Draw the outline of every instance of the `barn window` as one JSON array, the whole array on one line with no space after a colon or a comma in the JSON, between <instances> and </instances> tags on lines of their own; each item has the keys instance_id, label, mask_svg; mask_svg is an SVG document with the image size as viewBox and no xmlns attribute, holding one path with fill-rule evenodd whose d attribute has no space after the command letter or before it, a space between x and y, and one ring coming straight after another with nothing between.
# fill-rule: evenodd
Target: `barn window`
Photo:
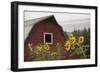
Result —
<instances>
[{"instance_id":1,"label":"barn window","mask_svg":"<svg viewBox=\"0 0 100 73\"><path fill-rule=\"evenodd\" d=\"M44 43L49 44L53 44L53 33L44 33Z\"/></svg>"}]
</instances>

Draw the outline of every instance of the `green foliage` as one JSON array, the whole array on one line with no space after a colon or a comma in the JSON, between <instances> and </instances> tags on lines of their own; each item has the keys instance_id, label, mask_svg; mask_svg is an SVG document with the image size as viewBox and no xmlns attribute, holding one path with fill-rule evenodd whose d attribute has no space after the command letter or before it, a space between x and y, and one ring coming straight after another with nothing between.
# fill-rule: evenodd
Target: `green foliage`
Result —
<instances>
[{"instance_id":1,"label":"green foliage","mask_svg":"<svg viewBox=\"0 0 100 73\"><path fill-rule=\"evenodd\" d=\"M85 39L84 39L84 43L81 44L80 47L76 47L76 50L75 51L74 50L72 54L75 54L75 53L80 56L81 58L90 58L90 28L87 29L85 27L83 30L74 30L74 32L71 33L78 39L79 36L83 36ZM85 53L85 55L82 55L83 52ZM82 51L84 51L82 52Z\"/></svg>"},{"instance_id":2,"label":"green foliage","mask_svg":"<svg viewBox=\"0 0 100 73\"><path fill-rule=\"evenodd\" d=\"M58 60L60 57L58 52L52 52L49 50L50 46L46 44L36 44L38 45L34 45L32 52L30 54L30 60L35 61L39 61L52 60Z\"/></svg>"}]
</instances>

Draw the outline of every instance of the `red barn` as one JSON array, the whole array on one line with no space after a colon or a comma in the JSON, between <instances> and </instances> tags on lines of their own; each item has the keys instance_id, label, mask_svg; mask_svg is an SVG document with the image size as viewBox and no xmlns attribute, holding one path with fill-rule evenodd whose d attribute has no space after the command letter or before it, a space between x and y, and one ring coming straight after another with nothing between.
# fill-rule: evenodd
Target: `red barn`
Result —
<instances>
[{"instance_id":1,"label":"red barn","mask_svg":"<svg viewBox=\"0 0 100 73\"><path fill-rule=\"evenodd\" d=\"M54 16L52 14L51 16L43 17L39 18L34 20L29 20L30 21L26 22L27 24L31 22L31 29L29 32L27 28L26 27L25 31L28 31L28 36L27 37L25 36L26 37L25 42L25 47L24 45L25 49L24 55L26 55L24 57L26 61L29 54L29 49L27 49L27 44L30 43L35 44L40 43L44 44L45 43L49 44L50 48L50 50L55 51L56 51L56 44L59 43L62 45L64 45L65 41L65 39L62 27L58 24ZM30 25L26 25L29 27L30 29ZM32 22L32 21L33 21L33 25Z\"/></svg>"}]
</instances>

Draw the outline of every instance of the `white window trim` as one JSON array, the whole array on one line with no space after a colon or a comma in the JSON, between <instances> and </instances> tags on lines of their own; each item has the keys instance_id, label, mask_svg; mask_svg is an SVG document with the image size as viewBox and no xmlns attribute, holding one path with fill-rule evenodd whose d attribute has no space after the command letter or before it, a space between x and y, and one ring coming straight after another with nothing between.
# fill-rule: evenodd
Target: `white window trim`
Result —
<instances>
[{"instance_id":1,"label":"white window trim","mask_svg":"<svg viewBox=\"0 0 100 73\"><path fill-rule=\"evenodd\" d=\"M45 32L44 32L43 36L44 34L44 41L43 39L44 43L49 44L53 44L53 33ZM45 36L46 34L50 34L51 36L51 42L49 43L45 42Z\"/></svg>"}]
</instances>

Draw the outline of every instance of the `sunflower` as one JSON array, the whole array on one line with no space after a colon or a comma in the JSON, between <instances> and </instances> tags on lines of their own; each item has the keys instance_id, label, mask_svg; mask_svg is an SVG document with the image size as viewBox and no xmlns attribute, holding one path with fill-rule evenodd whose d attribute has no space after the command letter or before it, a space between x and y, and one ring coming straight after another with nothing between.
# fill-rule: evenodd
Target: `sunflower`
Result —
<instances>
[{"instance_id":1,"label":"sunflower","mask_svg":"<svg viewBox=\"0 0 100 73\"><path fill-rule=\"evenodd\" d=\"M28 47L31 52L32 52L33 48L32 50L32 44L30 43L28 43Z\"/></svg>"},{"instance_id":2,"label":"sunflower","mask_svg":"<svg viewBox=\"0 0 100 73\"><path fill-rule=\"evenodd\" d=\"M75 36L72 34L70 34L69 39L70 40Z\"/></svg>"},{"instance_id":3,"label":"sunflower","mask_svg":"<svg viewBox=\"0 0 100 73\"><path fill-rule=\"evenodd\" d=\"M71 44L70 46L70 41L68 40L65 44L65 50L68 51L70 50Z\"/></svg>"},{"instance_id":4,"label":"sunflower","mask_svg":"<svg viewBox=\"0 0 100 73\"><path fill-rule=\"evenodd\" d=\"M44 44L44 50L49 50L49 45L48 44Z\"/></svg>"},{"instance_id":5,"label":"sunflower","mask_svg":"<svg viewBox=\"0 0 100 73\"><path fill-rule=\"evenodd\" d=\"M71 45L72 45L76 42L76 38L74 37L73 36L70 40Z\"/></svg>"},{"instance_id":6,"label":"sunflower","mask_svg":"<svg viewBox=\"0 0 100 73\"><path fill-rule=\"evenodd\" d=\"M37 51L40 51L41 53L42 49L42 45L40 44L35 47L39 50Z\"/></svg>"},{"instance_id":7,"label":"sunflower","mask_svg":"<svg viewBox=\"0 0 100 73\"><path fill-rule=\"evenodd\" d=\"M78 43L82 44L84 41L84 37L82 36L80 36L78 40Z\"/></svg>"},{"instance_id":8,"label":"sunflower","mask_svg":"<svg viewBox=\"0 0 100 73\"><path fill-rule=\"evenodd\" d=\"M72 45L71 48L73 51L75 49L75 45Z\"/></svg>"}]
</instances>

